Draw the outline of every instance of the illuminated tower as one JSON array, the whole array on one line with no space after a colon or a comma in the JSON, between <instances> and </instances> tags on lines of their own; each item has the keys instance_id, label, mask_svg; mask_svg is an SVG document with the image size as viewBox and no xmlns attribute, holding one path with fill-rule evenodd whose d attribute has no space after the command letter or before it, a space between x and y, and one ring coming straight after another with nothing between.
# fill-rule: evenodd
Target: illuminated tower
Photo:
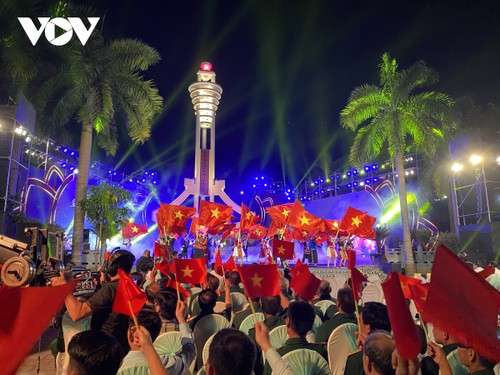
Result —
<instances>
[{"instance_id":1,"label":"illuminated tower","mask_svg":"<svg viewBox=\"0 0 500 375\"><path fill-rule=\"evenodd\" d=\"M185 201L190 195L194 195L194 207L198 210L200 199L207 200L213 202L215 196L219 196L225 204L232 207L236 212L240 213L240 206L233 202L225 192L225 180L215 180L215 118L218 107L223 91L221 86L217 84L215 80L216 76L211 64L207 62L202 62L197 73L197 81L189 86L188 91L189 91L195 113L196 119L195 154L195 167L193 179L184 179L185 190L171 203L178 205Z\"/></svg>"}]
</instances>

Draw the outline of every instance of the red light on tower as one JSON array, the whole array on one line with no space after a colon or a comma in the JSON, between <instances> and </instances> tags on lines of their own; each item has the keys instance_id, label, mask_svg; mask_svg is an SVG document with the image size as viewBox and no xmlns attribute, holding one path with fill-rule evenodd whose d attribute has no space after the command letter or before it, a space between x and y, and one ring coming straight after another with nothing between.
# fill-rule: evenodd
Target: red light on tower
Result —
<instances>
[{"instance_id":1,"label":"red light on tower","mask_svg":"<svg viewBox=\"0 0 500 375\"><path fill-rule=\"evenodd\" d=\"M202 62L200 66L200 70L209 72L212 71L212 64L209 62Z\"/></svg>"}]
</instances>

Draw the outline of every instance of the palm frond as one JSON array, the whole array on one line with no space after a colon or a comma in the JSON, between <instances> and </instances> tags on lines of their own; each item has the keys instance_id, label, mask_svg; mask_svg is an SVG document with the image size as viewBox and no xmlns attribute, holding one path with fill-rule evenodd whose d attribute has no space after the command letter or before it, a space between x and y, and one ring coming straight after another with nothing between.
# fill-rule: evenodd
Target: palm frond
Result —
<instances>
[{"instance_id":1,"label":"palm frond","mask_svg":"<svg viewBox=\"0 0 500 375\"><path fill-rule=\"evenodd\" d=\"M356 135L353 143L350 149L349 161L352 165L359 166L375 160L383 149L384 144L387 139L387 119L382 115L381 117L377 117L367 125L359 129Z\"/></svg>"},{"instance_id":2,"label":"palm frond","mask_svg":"<svg viewBox=\"0 0 500 375\"><path fill-rule=\"evenodd\" d=\"M385 52L382 56L382 61L379 65L379 77L381 85L384 91L393 92L393 89L396 84L398 76L397 69L398 65L395 59L391 58L389 53Z\"/></svg>"},{"instance_id":3,"label":"palm frond","mask_svg":"<svg viewBox=\"0 0 500 375\"><path fill-rule=\"evenodd\" d=\"M340 112L340 123L343 127L354 131L362 123L376 116L378 112L383 111L389 104L387 98L382 95L380 89L374 90L373 86L360 86L351 93L352 98L348 103L344 109Z\"/></svg>"},{"instance_id":4,"label":"palm frond","mask_svg":"<svg viewBox=\"0 0 500 375\"><path fill-rule=\"evenodd\" d=\"M143 71L147 70L150 66L159 62L161 58L157 50L150 46L136 39L122 39L111 42L107 49L107 53L111 59L111 63L115 71L134 72L138 70Z\"/></svg>"},{"instance_id":5,"label":"palm frond","mask_svg":"<svg viewBox=\"0 0 500 375\"><path fill-rule=\"evenodd\" d=\"M400 72L400 78L395 89L395 95L397 95L400 101L406 100L412 91L418 88L432 85L438 82L439 76L437 72L427 66L425 62L421 61L418 61L407 69Z\"/></svg>"}]
</instances>

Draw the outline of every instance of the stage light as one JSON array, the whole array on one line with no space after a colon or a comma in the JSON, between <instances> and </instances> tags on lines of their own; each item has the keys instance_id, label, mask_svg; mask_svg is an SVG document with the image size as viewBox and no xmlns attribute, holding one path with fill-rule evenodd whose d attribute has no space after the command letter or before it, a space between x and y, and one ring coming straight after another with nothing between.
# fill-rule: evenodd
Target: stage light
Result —
<instances>
[{"instance_id":1,"label":"stage light","mask_svg":"<svg viewBox=\"0 0 500 375\"><path fill-rule=\"evenodd\" d=\"M291 189L287 189L287 192L291 192Z\"/></svg>"},{"instance_id":2,"label":"stage light","mask_svg":"<svg viewBox=\"0 0 500 375\"><path fill-rule=\"evenodd\" d=\"M286 198L290 201L291 199L291 197Z\"/></svg>"},{"instance_id":3,"label":"stage light","mask_svg":"<svg viewBox=\"0 0 500 375\"><path fill-rule=\"evenodd\" d=\"M319 194L318 193L318 191L315 191L315 195Z\"/></svg>"},{"instance_id":4,"label":"stage light","mask_svg":"<svg viewBox=\"0 0 500 375\"><path fill-rule=\"evenodd\" d=\"M66 149L65 147L63 150L64 153L67 153L68 151L67 147Z\"/></svg>"},{"instance_id":5,"label":"stage light","mask_svg":"<svg viewBox=\"0 0 500 375\"><path fill-rule=\"evenodd\" d=\"M28 135L25 139L25 142L28 143L31 141L31 137L29 136Z\"/></svg>"},{"instance_id":6,"label":"stage light","mask_svg":"<svg viewBox=\"0 0 500 375\"><path fill-rule=\"evenodd\" d=\"M69 154L72 156L74 156L75 155L75 151L73 151Z\"/></svg>"},{"instance_id":7,"label":"stage light","mask_svg":"<svg viewBox=\"0 0 500 375\"><path fill-rule=\"evenodd\" d=\"M62 166L64 168L68 165L65 163L63 163Z\"/></svg>"},{"instance_id":8,"label":"stage light","mask_svg":"<svg viewBox=\"0 0 500 375\"><path fill-rule=\"evenodd\" d=\"M113 175L115 176L117 173L118 172L114 172Z\"/></svg>"},{"instance_id":9,"label":"stage light","mask_svg":"<svg viewBox=\"0 0 500 375\"><path fill-rule=\"evenodd\" d=\"M79 171L78 168L75 168L73 172L74 174L78 174Z\"/></svg>"},{"instance_id":10,"label":"stage light","mask_svg":"<svg viewBox=\"0 0 500 375\"><path fill-rule=\"evenodd\" d=\"M212 64L209 62L202 62L200 66L200 70L209 72L212 71Z\"/></svg>"},{"instance_id":11,"label":"stage light","mask_svg":"<svg viewBox=\"0 0 500 375\"><path fill-rule=\"evenodd\" d=\"M474 154L472 154L469 160L472 165L476 165L482 162L483 160L481 156Z\"/></svg>"},{"instance_id":12,"label":"stage light","mask_svg":"<svg viewBox=\"0 0 500 375\"><path fill-rule=\"evenodd\" d=\"M152 182L154 183L152 184L155 184L156 186L157 182L156 180Z\"/></svg>"},{"instance_id":13,"label":"stage light","mask_svg":"<svg viewBox=\"0 0 500 375\"><path fill-rule=\"evenodd\" d=\"M370 170L369 166L365 166L364 169L364 170L368 172Z\"/></svg>"},{"instance_id":14,"label":"stage light","mask_svg":"<svg viewBox=\"0 0 500 375\"><path fill-rule=\"evenodd\" d=\"M328 183L330 183L331 182L330 178L327 178L326 181Z\"/></svg>"},{"instance_id":15,"label":"stage light","mask_svg":"<svg viewBox=\"0 0 500 375\"><path fill-rule=\"evenodd\" d=\"M371 183L370 182L370 179L366 179L365 182L367 184Z\"/></svg>"},{"instance_id":16,"label":"stage light","mask_svg":"<svg viewBox=\"0 0 500 375\"><path fill-rule=\"evenodd\" d=\"M145 175L148 175L148 173L149 172L145 171Z\"/></svg>"},{"instance_id":17,"label":"stage light","mask_svg":"<svg viewBox=\"0 0 500 375\"><path fill-rule=\"evenodd\" d=\"M346 174L347 176L351 176L351 172L349 170Z\"/></svg>"},{"instance_id":18,"label":"stage light","mask_svg":"<svg viewBox=\"0 0 500 375\"><path fill-rule=\"evenodd\" d=\"M365 184L362 180L359 184L360 186L364 186Z\"/></svg>"},{"instance_id":19,"label":"stage light","mask_svg":"<svg viewBox=\"0 0 500 375\"><path fill-rule=\"evenodd\" d=\"M133 180L131 179L129 179L129 182L133 182Z\"/></svg>"},{"instance_id":20,"label":"stage light","mask_svg":"<svg viewBox=\"0 0 500 375\"><path fill-rule=\"evenodd\" d=\"M459 171L463 170L463 165L458 163L454 163L451 168L451 169L454 173L458 173Z\"/></svg>"},{"instance_id":21,"label":"stage light","mask_svg":"<svg viewBox=\"0 0 500 375\"><path fill-rule=\"evenodd\" d=\"M351 183L347 184L348 189L349 188L353 187L352 186Z\"/></svg>"},{"instance_id":22,"label":"stage light","mask_svg":"<svg viewBox=\"0 0 500 375\"><path fill-rule=\"evenodd\" d=\"M258 180L258 177L255 177L255 180Z\"/></svg>"},{"instance_id":23,"label":"stage light","mask_svg":"<svg viewBox=\"0 0 500 375\"><path fill-rule=\"evenodd\" d=\"M357 184L359 183L355 182L353 184L355 187L359 185Z\"/></svg>"},{"instance_id":24,"label":"stage light","mask_svg":"<svg viewBox=\"0 0 500 375\"><path fill-rule=\"evenodd\" d=\"M353 171L353 175L356 175L358 173L357 169L353 169L352 173Z\"/></svg>"},{"instance_id":25,"label":"stage light","mask_svg":"<svg viewBox=\"0 0 500 375\"><path fill-rule=\"evenodd\" d=\"M257 187L255 186L257 185L253 184L253 188Z\"/></svg>"},{"instance_id":26,"label":"stage light","mask_svg":"<svg viewBox=\"0 0 500 375\"><path fill-rule=\"evenodd\" d=\"M322 183L325 181L322 179L319 181Z\"/></svg>"},{"instance_id":27,"label":"stage light","mask_svg":"<svg viewBox=\"0 0 500 375\"><path fill-rule=\"evenodd\" d=\"M324 188L323 190L322 188L321 193L324 194L325 192Z\"/></svg>"},{"instance_id":28,"label":"stage light","mask_svg":"<svg viewBox=\"0 0 500 375\"><path fill-rule=\"evenodd\" d=\"M500 164L500 156L496 158L496 161L499 166Z\"/></svg>"},{"instance_id":29,"label":"stage light","mask_svg":"<svg viewBox=\"0 0 500 375\"><path fill-rule=\"evenodd\" d=\"M71 170L69 171L73 171L74 169L74 167L72 165L69 169Z\"/></svg>"},{"instance_id":30,"label":"stage light","mask_svg":"<svg viewBox=\"0 0 500 375\"><path fill-rule=\"evenodd\" d=\"M112 170L108 170L108 174L111 174L112 172Z\"/></svg>"},{"instance_id":31,"label":"stage light","mask_svg":"<svg viewBox=\"0 0 500 375\"><path fill-rule=\"evenodd\" d=\"M34 156L35 155L35 151L32 151L31 154L31 156Z\"/></svg>"},{"instance_id":32,"label":"stage light","mask_svg":"<svg viewBox=\"0 0 500 375\"><path fill-rule=\"evenodd\" d=\"M144 179L142 179L143 184L145 182L147 181Z\"/></svg>"},{"instance_id":33,"label":"stage light","mask_svg":"<svg viewBox=\"0 0 500 375\"><path fill-rule=\"evenodd\" d=\"M373 164L372 167L373 170L376 170L377 168L377 164Z\"/></svg>"},{"instance_id":34,"label":"stage light","mask_svg":"<svg viewBox=\"0 0 500 375\"><path fill-rule=\"evenodd\" d=\"M244 191L242 189L240 192L240 195L244 195Z\"/></svg>"},{"instance_id":35,"label":"stage light","mask_svg":"<svg viewBox=\"0 0 500 375\"><path fill-rule=\"evenodd\" d=\"M267 183L264 183L264 187L267 187Z\"/></svg>"},{"instance_id":36,"label":"stage light","mask_svg":"<svg viewBox=\"0 0 500 375\"><path fill-rule=\"evenodd\" d=\"M373 182L378 182L378 178L376 177L374 177L373 180Z\"/></svg>"},{"instance_id":37,"label":"stage light","mask_svg":"<svg viewBox=\"0 0 500 375\"><path fill-rule=\"evenodd\" d=\"M264 180L264 176L261 176L261 180Z\"/></svg>"},{"instance_id":38,"label":"stage light","mask_svg":"<svg viewBox=\"0 0 500 375\"><path fill-rule=\"evenodd\" d=\"M361 170L359 174L362 176L365 175L365 171L363 170Z\"/></svg>"},{"instance_id":39,"label":"stage light","mask_svg":"<svg viewBox=\"0 0 500 375\"><path fill-rule=\"evenodd\" d=\"M342 177L342 179L345 179L346 178L346 174L343 174Z\"/></svg>"}]
</instances>

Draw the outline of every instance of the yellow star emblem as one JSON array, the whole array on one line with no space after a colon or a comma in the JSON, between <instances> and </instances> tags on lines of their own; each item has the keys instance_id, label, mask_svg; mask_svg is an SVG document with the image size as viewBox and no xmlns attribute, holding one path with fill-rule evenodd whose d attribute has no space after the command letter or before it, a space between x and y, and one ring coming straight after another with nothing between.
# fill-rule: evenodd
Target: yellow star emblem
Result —
<instances>
[{"instance_id":1,"label":"yellow star emblem","mask_svg":"<svg viewBox=\"0 0 500 375\"><path fill-rule=\"evenodd\" d=\"M259 277L259 276L256 272L251 279L254 287L262 287L261 282L263 279L263 277Z\"/></svg>"},{"instance_id":2,"label":"yellow star emblem","mask_svg":"<svg viewBox=\"0 0 500 375\"><path fill-rule=\"evenodd\" d=\"M135 227L132 227L132 231L135 233L139 232L138 231L138 227L137 226L133 226Z\"/></svg>"},{"instance_id":3,"label":"yellow star emblem","mask_svg":"<svg viewBox=\"0 0 500 375\"><path fill-rule=\"evenodd\" d=\"M281 244L279 248L277 248L277 252L280 254L284 254L286 250Z\"/></svg>"},{"instance_id":4,"label":"yellow star emblem","mask_svg":"<svg viewBox=\"0 0 500 375\"><path fill-rule=\"evenodd\" d=\"M251 219L253 215L252 214L251 212L247 212L246 215L246 219L249 220Z\"/></svg>"},{"instance_id":5,"label":"yellow star emblem","mask_svg":"<svg viewBox=\"0 0 500 375\"><path fill-rule=\"evenodd\" d=\"M301 223L301 226L307 225L311 225L309 223L310 219L305 216L305 214L300 218L299 219Z\"/></svg>"},{"instance_id":6,"label":"yellow star emblem","mask_svg":"<svg viewBox=\"0 0 500 375\"><path fill-rule=\"evenodd\" d=\"M180 210L179 209L176 213L175 211L175 216L176 220L177 218L181 220L182 220L183 216L184 216Z\"/></svg>"},{"instance_id":7,"label":"yellow star emblem","mask_svg":"<svg viewBox=\"0 0 500 375\"><path fill-rule=\"evenodd\" d=\"M217 207L213 210L211 210L212 216L213 217L218 218L220 214L219 209L218 211L218 207Z\"/></svg>"},{"instance_id":8,"label":"yellow star emblem","mask_svg":"<svg viewBox=\"0 0 500 375\"><path fill-rule=\"evenodd\" d=\"M359 226L362 222L359 218L358 216L354 217L352 219L352 224L356 226L356 227L360 227Z\"/></svg>"},{"instance_id":9,"label":"yellow star emblem","mask_svg":"<svg viewBox=\"0 0 500 375\"><path fill-rule=\"evenodd\" d=\"M186 266L185 268L181 270L183 273L184 277L192 277L192 273L194 270L189 268L189 266Z\"/></svg>"},{"instance_id":10,"label":"yellow star emblem","mask_svg":"<svg viewBox=\"0 0 500 375\"><path fill-rule=\"evenodd\" d=\"M258 236L262 235L261 234L261 232L258 228L258 230L256 230L255 234Z\"/></svg>"},{"instance_id":11,"label":"yellow star emblem","mask_svg":"<svg viewBox=\"0 0 500 375\"><path fill-rule=\"evenodd\" d=\"M288 218L288 216L291 211L290 211L285 208L284 208L282 212L283 216L286 218Z\"/></svg>"},{"instance_id":12,"label":"yellow star emblem","mask_svg":"<svg viewBox=\"0 0 500 375\"><path fill-rule=\"evenodd\" d=\"M304 237L307 237L308 233L309 232L303 231L302 234Z\"/></svg>"},{"instance_id":13,"label":"yellow star emblem","mask_svg":"<svg viewBox=\"0 0 500 375\"><path fill-rule=\"evenodd\" d=\"M300 275L300 271L298 271L295 273L295 277L299 276Z\"/></svg>"}]
</instances>

